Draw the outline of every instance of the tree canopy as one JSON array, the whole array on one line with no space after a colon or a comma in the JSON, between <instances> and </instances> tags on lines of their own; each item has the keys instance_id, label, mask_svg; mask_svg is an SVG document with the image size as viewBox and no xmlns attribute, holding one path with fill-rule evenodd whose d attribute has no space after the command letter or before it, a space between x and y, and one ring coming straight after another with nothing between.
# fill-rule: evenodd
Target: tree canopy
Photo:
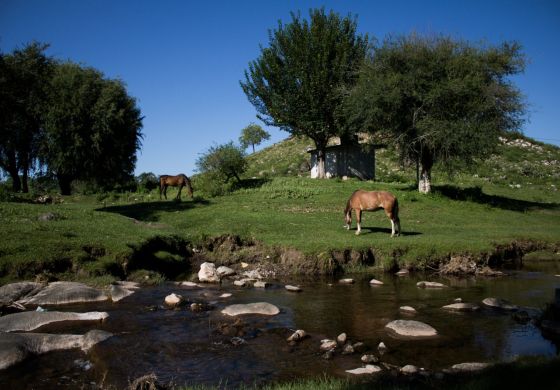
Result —
<instances>
[{"instance_id":1,"label":"tree canopy","mask_svg":"<svg viewBox=\"0 0 560 390\"><path fill-rule=\"evenodd\" d=\"M241 87L258 112L258 116L265 124L278 127L294 135L305 135L313 140L319 153L319 176L324 178L324 151L330 138L334 136L345 137L348 133L342 110L343 89L352 87L357 78L357 71L364 60L368 49L368 36L357 35L357 21L349 16L342 18L335 12L325 13L324 9L310 10L309 21L292 12L292 21L285 25L279 22L277 29L269 32L269 47L261 47L260 56L249 64L249 69L245 71L245 81L241 83Z\"/></svg>"},{"instance_id":2,"label":"tree canopy","mask_svg":"<svg viewBox=\"0 0 560 390\"><path fill-rule=\"evenodd\" d=\"M61 193L70 194L72 181L78 179L89 179L106 188L130 178L136 162L136 151L140 146L142 121L142 117L134 99L128 96L122 81L105 79L100 72L92 68L85 68L73 63L58 64L52 79L49 98L49 104L45 117L45 129L46 135L42 147L42 160L56 176L59 182Z\"/></svg>"},{"instance_id":3,"label":"tree canopy","mask_svg":"<svg viewBox=\"0 0 560 390\"><path fill-rule=\"evenodd\" d=\"M234 144L231 140L229 143L210 147L207 152L198 158L196 162L196 166L200 172L210 174L217 179L227 182L234 177L239 183L241 180L240 175L245 172L247 165L244 150Z\"/></svg>"},{"instance_id":4,"label":"tree canopy","mask_svg":"<svg viewBox=\"0 0 560 390\"><path fill-rule=\"evenodd\" d=\"M518 130L525 112L521 94L508 77L523 71L525 62L518 43L506 43L496 46L474 45L442 36L424 37L414 35L391 37L374 50L373 59L364 66L356 85L345 100L345 109L349 121L362 130L370 132L384 131L390 134L403 155L418 163L419 169L419 192L429 192L433 164L438 160L449 167L455 161L472 162L474 158L486 156L493 151L498 142L498 136L504 132Z\"/></svg>"},{"instance_id":5,"label":"tree canopy","mask_svg":"<svg viewBox=\"0 0 560 390\"><path fill-rule=\"evenodd\" d=\"M255 150L255 145L259 145L262 141L270 139L270 134L264 130L260 125L252 123L245 127L242 131L239 141L242 148L245 149L249 146L252 146L253 154Z\"/></svg>"}]
</instances>

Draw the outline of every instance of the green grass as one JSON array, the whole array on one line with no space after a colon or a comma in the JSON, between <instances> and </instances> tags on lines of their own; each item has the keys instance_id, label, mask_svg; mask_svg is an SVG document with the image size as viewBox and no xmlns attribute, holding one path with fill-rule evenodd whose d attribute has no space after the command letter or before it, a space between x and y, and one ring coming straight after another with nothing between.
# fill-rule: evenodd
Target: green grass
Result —
<instances>
[{"instance_id":1,"label":"green grass","mask_svg":"<svg viewBox=\"0 0 560 390\"><path fill-rule=\"evenodd\" d=\"M289 247L309 255L344 249L373 250L379 266L386 266L396 259L402 265L421 266L451 254L478 254L492 251L497 245L519 240L528 240L554 245L560 236L560 197L557 192L533 190L521 191L498 185L462 188L454 185L436 186L433 194L421 195L408 185L368 182L279 177L264 182L261 186L238 190L228 195L214 198L177 201L160 201L154 196L141 199L130 196L113 204L100 202L94 197L68 197L62 204L48 205L7 202L0 203L0 233L3 238L0 244L0 275L18 278L28 278L39 272L70 273L68 277L113 275L120 276L133 269L134 253L145 251L156 261L167 261L170 267L180 259L180 243L161 243L161 237L176 237L175 241L199 242L203 238L230 234L260 242L269 247ZM397 238L390 238L390 223L382 211L363 214L362 235L355 236L355 221L351 231L343 229L343 212L347 198L357 188L392 191L398 197L403 235ZM38 216L48 212L55 214L55 220L41 222Z\"/></svg>"}]
</instances>

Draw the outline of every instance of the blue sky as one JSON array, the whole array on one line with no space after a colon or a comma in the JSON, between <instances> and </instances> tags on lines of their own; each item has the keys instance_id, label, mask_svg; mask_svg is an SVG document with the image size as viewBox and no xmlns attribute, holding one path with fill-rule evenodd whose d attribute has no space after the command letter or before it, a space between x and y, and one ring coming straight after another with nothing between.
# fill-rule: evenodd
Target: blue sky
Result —
<instances>
[{"instance_id":1,"label":"blue sky","mask_svg":"<svg viewBox=\"0 0 560 390\"><path fill-rule=\"evenodd\" d=\"M559 97L560 89L560 0L493 1L487 0L395 1L213 1L19 0L0 0L0 50L5 53L34 40L51 44L48 54L60 59L69 59L101 70L107 77L123 79L131 96L135 97L144 117L142 148L139 152L136 173L151 172L158 174L195 173L195 160L211 146L237 140L242 129L251 122L258 123L255 110L238 85L249 62L259 57L259 45L268 46L268 30L276 27L279 20L290 22L290 11L300 11L306 17L310 8L324 7L344 15L357 15L359 31L381 40L388 34L441 33L475 42L484 41L492 43L515 40L521 43L529 61L524 74L515 77L514 81L524 94L529 105L528 121L523 130L525 135L560 146L560 133L556 116L560 111ZM286 138L289 134L274 128L265 128L272 136L261 148Z\"/></svg>"}]
</instances>

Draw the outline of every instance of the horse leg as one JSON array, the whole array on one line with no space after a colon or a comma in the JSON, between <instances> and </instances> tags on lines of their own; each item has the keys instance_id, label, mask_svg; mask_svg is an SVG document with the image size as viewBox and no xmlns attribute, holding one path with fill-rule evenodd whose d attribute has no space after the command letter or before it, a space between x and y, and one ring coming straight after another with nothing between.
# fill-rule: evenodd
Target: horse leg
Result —
<instances>
[{"instance_id":1,"label":"horse leg","mask_svg":"<svg viewBox=\"0 0 560 390\"><path fill-rule=\"evenodd\" d=\"M181 191L183 187L183 185L180 185L179 188L178 193L176 197L176 199L180 200Z\"/></svg>"},{"instance_id":2,"label":"horse leg","mask_svg":"<svg viewBox=\"0 0 560 390\"><path fill-rule=\"evenodd\" d=\"M361 233L361 220L362 210L360 209L356 209L356 214L357 230L355 234L358 235Z\"/></svg>"},{"instance_id":3,"label":"horse leg","mask_svg":"<svg viewBox=\"0 0 560 390\"><path fill-rule=\"evenodd\" d=\"M167 198L166 194L167 188L169 186L165 185L164 185L163 189L163 193L166 200L167 200Z\"/></svg>"},{"instance_id":4,"label":"horse leg","mask_svg":"<svg viewBox=\"0 0 560 390\"><path fill-rule=\"evenodd\" d=\"M391 225L391 237L395 237L395 233L398 237L400 234L400 222L398 218L394 213L390 211L386 211L386 216L390 219ZM396 225L398 230L394 229Z\"/></svg>"}]
</instances>

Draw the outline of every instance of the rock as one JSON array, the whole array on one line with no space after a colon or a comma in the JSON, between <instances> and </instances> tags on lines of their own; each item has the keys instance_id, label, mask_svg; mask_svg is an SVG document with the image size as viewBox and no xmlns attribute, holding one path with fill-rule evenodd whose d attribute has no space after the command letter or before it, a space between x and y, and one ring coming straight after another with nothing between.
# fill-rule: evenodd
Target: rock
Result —
<instances>
[{"instance_id":1,"label":"rock","mask_svg":"<svg viewBox=\"0 0 560 390\"><path fill-rule=\"evenodd\" d=\"M27 298L33 296L43 288L46 286L42 283L30 282L18 282L16 283L7 284L0 287L0 303L7 304Z\"/></svg>"},{"instance_id":2,"label":"rock","mask_svg":"<svg viewBox=\"0 0 560 390\"><path fill-rule=\"evenodd\" d=\"M253 314L270 315L268 316L276 315L280 312L279 308L269 303L263 302L256 302L258 303L240 304L236 304L228 306L221 311L224 314L231 316L236 316L246 314Z\"/></svg>"},{"instance_id":3,"label":"rock","mask_svg":"<svg viewBox=\"0 0 560 390\"><path fill-rule=\"evenodd\" d=\"M336 348L338 344L337 343L335 340L327 339L323 339L325 340L321 340L321 344L320 349L324 351L332 350Z\"/></svg>"},{"instance_id":4,"label":"rock","mask_svg":"<svg viewBox=\"0 0 560 390\"><path fill-rule=\"evenodd\" d=\"M323 359L328 360L332 359L332 358L334 355L334 349L330 349L326 351L322 356Z\"/></svg>"},{"instance_id":5,"label":"rock","mask_svg":"<svg viewBox=\"0 0 560 390\"><path fill-rule=\"evenodd\" d=\"M363 352L367 349L366 345L362 342L357 342L352 345L352 346L355 352L359 353Z\"/></svg>"},{"instance_id":6,"label":"rock","mask_svg":"<svg viewBox=\"0 0 560 390\"><path fill-rule=\"evenodd\" d=\"M287 341L292 342L294 342L299 341L308 336L304 330L298 329L300 330L296 330L291 336L287 338Z\"/></svg>"},{"instance_id":7,"label":"rock","mask_svg":"<svg viewBox=\"0 0 560 390\"><path fill-rule=\"evenodd\" d=\"M241 287L245 287L247 285L246 280L247 279L243 279L241 280L235 280L233 284L236 286Z\"/></svg>"},{"instance_id":8,"label":"rock","mask_svg":"<svg viewBox=\"0 0 560 390\"><path fill-rule=\"evenodd\" d=\"M354 279L348 278L344 279L340 279L339 282L341 284L352 284L354 283Z\"/></svg>"},{"instance_id":9,"label":"rock","mask_svg":"<svg viewBox=\"0 0 560 390\"><path fill-rule=\"evenodd\" d=\"M409 271L406 269L402 269L397 272L396 273L397 276L405 276L409 275Z\"/></svg>"},{"instance_id":10,"label":"rock","mask_svg":"<svg viewBox=\"0 0 560 390\"><path fill-rule=\"evenodd\" d=\"M351 370L346 370L346 372L352 374L356 375L371 374L376 373L381 371L381 369L379 366L367 364L365 367L362 367Z\"/></svg>"},{"instance_id":11,"label":"rock","mask_svg":"<svg viewBox=\"0 0 560 390\"><path fill-rule=\"evenodd\" d=\"M128 296L133 294L134 290L124 288L119 285L111 285L111 291L110 289L111 299L113 302L117 302Z\"/></svg>"},{"instance_id":12,"label":"rock","mask_svg":"<svg viewBox=\"0 0 560 390\"><path fill-rule=\"evenodd\" d=\"M400 372L407 375L410 375L418 373L419 370L418 367L417 367L413 365L406 365L400 369Z\"/></svg>"},{"instance_id":13,"label":"rock","mask_svg":"<svg viewBox=\"0 0 560 390\"><path fill-rule=\"evenodd\" d=\"M285 285L285 289L289 291L296 292L300 292L303 290L300 287L291 285Z\"/></svg>"},{"instance_id":14,"label":"rock","mask_svg":"<svg viewBox=\"0 0 560 390\"><path fill-rule=\"evenodd\" d=\"M224 293L220 295L219 298L228 298L232 296L232 294L230 293Z\"/></svg>"},{"instance_id":15,"label":"rock","mask_svg":"<svg viewBox=\"0 0 560 390\"><path fill-rule=\"evenodd\" d=\"M232 269L228 267L224 266L219 266L216 271L218 276L221 278L227 277L235 274L236 272Z\"/></svg>"},{"instance_id":16,"label":"rock","mask_svg":"<svg viewBox=\"0 0 560 390\"><path fill-rule=\"evenodd\" d=\"M197 283L189 281L183 281L179 283L179 286L184 287L189 287L193 288L195 287L199 287L199 285Z\"/></svg>"},{"instance_id":17,"label":"rock","mask_svg":"<svg viewBox=\"0 0 560 390\"><path fill-rule=\"evenodd\" d=\"M126 281L119 281L115 282L115 284L123 288L130 290L135 290L140 288L140 284L138 282Z\"/></svg>"},{"instance_id":18,"label":"rock","mask_svg":"<svg viewBox=\"0 0 560 390\"><path fill-rule=\"evenodd\" d=\"M253 287L258 288L266 288L268 287L268 283L263 281L258 281L253 284Z\"/></svg>"},{"instance_id":19,"label":"rock","mask_svg":"<svg viewBox=\"0 0 560 390\"><path fill-rule=\"evenodd\" d=\"M442 288L447 287L447 286L441 283L436 282L422 281L415 284L420 288Z\"/></svg>"},{"instance_id":20,"label":"rock","mask_svg":"<svg viewBox=\"0 0 560 390\"><path fill-rule=\"evenodd\" d=\"M484 369L490 366L490 363L470 362L468 363L464 363L456 364L451 367L451 369L455 371L468 372L479 371Z\"/></svg>"},{"instance_id":21,"label":"rock","mask_svg":"<svg viewBox=\"0 0 560 390\"><path fill-rule=\"evenodd\" d=\"M79 348L85 351L89 350L92 346L112 336L111 333L98 330L92 330L83 335L63 334L21 333L0 333L0 369L5 369L26 359L28 356L41 354L56 350L61 350Z\"/></svg>"},{"instance_id":22,"label":"rock","mask_svg":"<svg viewBox=\"0 0 560 390\"><path fill-rule=\"evenodd\" d=\"M242 262L241 261L241 266L242 268L246 268L250 265L248 263Z\"/></svg>"},{"instance_id":23,"label":"rock","mask_svg":"<svg viewBox=\"0 0 560 390\"><path fill-rule=\"evenodd\" d=\"M492 308L505 310L512 311L518 310L518 307L505 300L498 298L488 297L490 298L486 298L481 302L485 305Z\"/></svg>"},{"instance_id":24,"label":"rock","mask_svg":"<svg viewBox=\"0 0 560 390\"><path fill-rule=\"evenodd\" d=\"M353 354L355 351L352 345L351 344L348 344L344 345L342 352L343 355Z\"/></svg>"},{"instance_id":25,"label":"rock","mask_svg":"<svg viewBox=\"0 0 560 390\"><path fill-rule=\"evenodd\" d=\"M416 309L410 306L402 306L398 309L404 313L413 314L417 313Z\"/></svg>"},{"instance_id":26,"label":"rock","mask_svg":"<svg viewBox=\"0 0 560 390\"><path fill-rule=\"evenodd\" d=\"M191 311L194 312L199 312L203 310L203 305L200 303L191 303L190 308Z\"/></svg>"},{"instance_id":27,"label":"rock","mask_svg":"<svg viewBox=\"0 0 560 390\"><path fill-rule=\"evenodd\" d=\"M345 333L341 333L341 334L337 336L337 343L340 345L344 345L346 343L347 339L347 334Z\"/></svg>"},{"instance_id":28,"label":"rock","mask_svg":"<svg viewBox=\"0 0 560 390\"><path fill-rule=\"evenodd\" d=\"M361 357L361 361L364 363L376 363L380 360L374 355L370 354L366 354Z\"/></svg>"},{"instance_id":29,"label":"rock","mask_svg":"<svg viewBox=\"0 0 560 390\"><path fill-rule=\"evenodd\" d=\"M259 270L252 270L250 271L245 271L243 274L246 278L254 280L258 280L263 279L263 276Z\"/></svg>"},{"instance_id":30,"label":"rock","mask_svg":"<svg viewBox=\"0 0 560 390\"><path fill-rule=\"evenodd\" d=\"M491 269L491 268L486 266L481 269L477 269L476 274L476 275L480 276L497 277L503 276L507 275L504 272Z\"/></svg>"},{"instance_id":31,"label":"rock","mask_svg":"<svg viewBox=\"0 0 560 390\"><path fill-rule=\"evenodd\" d=\"M170 306L176 306L182 303L184 299L183 298L182 296L174 293L173 293L166 296L164 301L166 302L164 303Z\"/></svg>"},{"instance_id":32,"label":"rock","mask_svg":"<svg viewBox=\"0 0 560 390\"><path fill-rule=\"evenodd\" d=\"M459 302L461 303L456 303L444 306L442 308L446 310L453 311L459 311L463 312L468 311L476 311L480 309L481 308L477 305L472 303L465 303Z\"/></svg>"},{"instance_id":33,"label":"rock","mask_svg":"<svg viewBox=\"0 0 560 390\"><path fill-rule=\"evenodd\" d=\"M382 285L385 284L381 281L375 279L371 279L369 282L370 285L375 285L373 286Z\"/></svg>"},{"instance_id":34,"label":"rock","mask_svg":"<svg viewBox=\"0 0 560 390\"><path fill-rule=\"evenodd\" d=\"M462 298L456 298L455 300L454 298L454 303L461 303L463 302Z\"/></svg>"},{"instance_id":35,"label":"rock","mask_svg":"<svg viewBox=\"0 0 560 390\"><path fill-rule=\"evenodd\" d=\"M51 212L47 212L49 213L46 213L39 215L38 220L41 221L53 221L57 219L57 215Z\"/></svg>"},{"instance_id":36,"label":"rock","mask_svg":"<svg viewBox=\"0 0 560 390\"><path fill-rule=\"evenodd\" d=\"M383 352L387 350L387 349L386 345L382 342L380 342L377 348L378 348L379 351L383 351Z\"/></svg>"},{"instance_id":37,"label":"rock","mask_svg":"<svg viewBox=\"0 0 560 390\"><path fill-rule=\"evenodd\" d=\"M73 282L52 282L31 297L22 299L19 303L26 305L56 305L72 303L106 301L109 297L100 290L93 288L81 283Z\"/></svg>"},{"instance_id":38,"label":"rock","mask_svg":"<svg viewBox=\"0 0 560 390\"><path fill-rule=\"evenodd\" d=\"M198 278L200 282L211 283L220 283L220 278L217 272L215 265L213 263L205 262L201 264L200 269L198 273Z\"/></svg>"},{"instance_id":39,"label":"rock","mask_svg":"<svg viewBox=\"0 0 560 390\"><path fill-rule=\"evenodd\" d=\"M108 313L104 312L97 312L75 313L71 312L45 311L30 311L26 312L15 313L0 317L0 331L4 332L25 331L29 331L34 330L44 325L56 322L69 321L100 321L105 319L108 317Z\"/></svg>"},{"instance_id":40,"label":"rock","mask_svg":"<svg viewBox=\"0 0 560 390\"><path fill-rule=\"evenodd\" d=\"M385 327L395 333L399 336L415 338L426 337L432 337L438 334L434 328L427 324L418 321L406 320L396 320L387 324Z\"/></svg>"}]
</instances>

